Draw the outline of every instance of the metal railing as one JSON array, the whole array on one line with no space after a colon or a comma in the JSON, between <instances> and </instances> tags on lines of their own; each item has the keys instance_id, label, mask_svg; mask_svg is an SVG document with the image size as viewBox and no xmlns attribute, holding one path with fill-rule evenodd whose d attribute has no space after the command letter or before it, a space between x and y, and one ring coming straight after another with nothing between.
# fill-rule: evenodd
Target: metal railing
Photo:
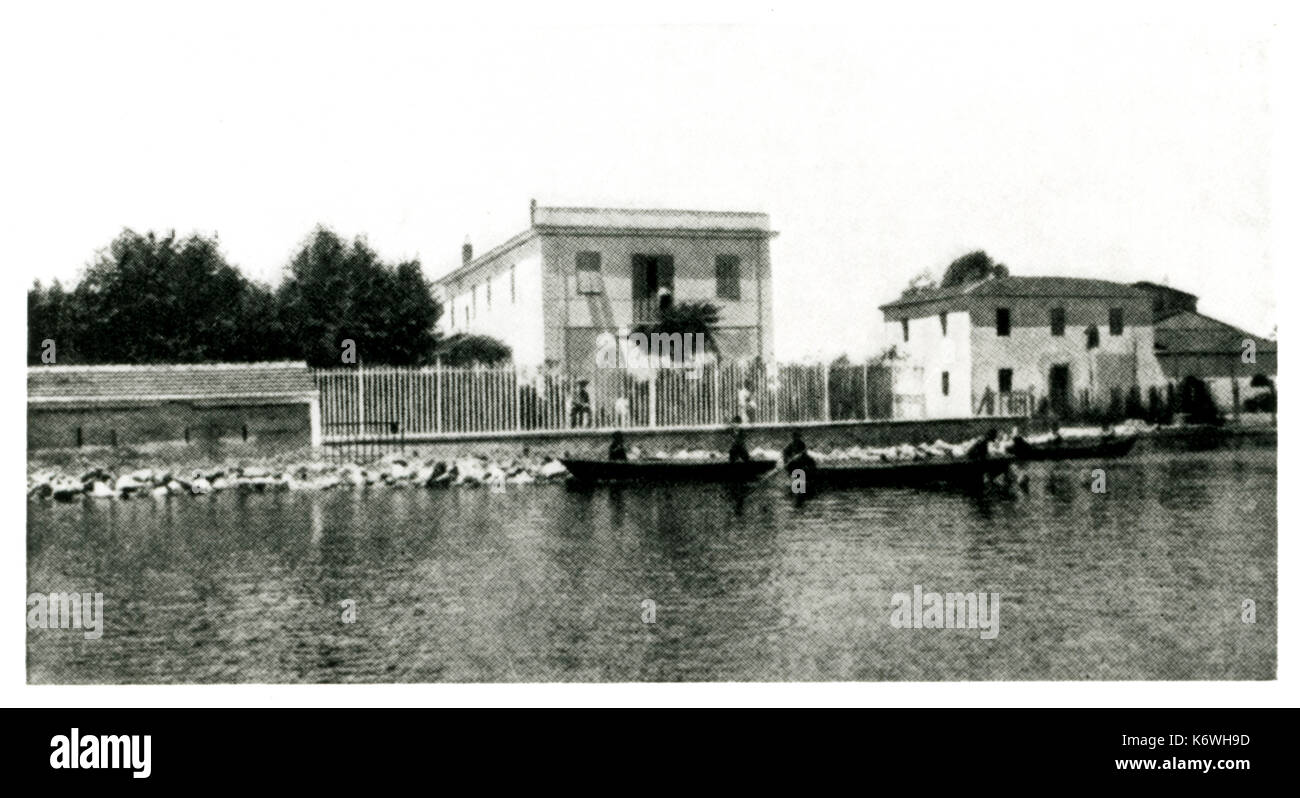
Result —
<instances>
[{"instance_id":1,"label":"metal railing","mask_svg":"<svg viewBox=\"0 0 1300 798\"><path fill-rule=\"evenodd\" d=\"M707 363L696 368L607 368L580 375L551 370L511 366L497 368L389 367L344 367L313 371L320 396L322 429L327 442L378 436L401 437L567 430L577 428L667 428L725 424L738 417L744 423L790 423L891 418L905 406L908 418L922 415L924 396L894 393L890 370L859 364L767 364L760 362Z\"/></svg>"}]
</instances>

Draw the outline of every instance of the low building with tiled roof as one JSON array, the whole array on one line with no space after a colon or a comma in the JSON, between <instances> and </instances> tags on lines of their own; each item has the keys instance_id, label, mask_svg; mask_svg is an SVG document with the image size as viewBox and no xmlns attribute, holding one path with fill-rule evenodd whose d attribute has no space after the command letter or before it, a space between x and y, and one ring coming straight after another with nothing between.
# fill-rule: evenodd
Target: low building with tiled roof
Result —
<instances>
[{"instance_id":1,"label":"low building with tiled roof","mask_svg":"<svg viewBox=\"0 0 1300 798\"><path fill-rule=\"evenodd\" d=\"M1133 286L1097 279L1010 276L992 277L958 286L917 289L883 306L889 344L907 366L910 381L924 398L916 412L928 418L1035 412L1049 407L1062 415L1089 406L1106 407L1164 383L1155 356L1151 304L1147 294Z\"/></svg>"},{"instance_id":2,"label":"low building with tiled roof","mask_svg":"<svg viewBox=\"0 0 1300 798\"><path fill-rule=\"evenodd\" d=\"M165 443L213 444L226 439L279 448L299 448L321 444L318 394L309 368L302 362L274 363L149 365L61 365L33 366L28 369L28 450L71 448L85 446L143 446Z\"/></svg>"}]
</instances>

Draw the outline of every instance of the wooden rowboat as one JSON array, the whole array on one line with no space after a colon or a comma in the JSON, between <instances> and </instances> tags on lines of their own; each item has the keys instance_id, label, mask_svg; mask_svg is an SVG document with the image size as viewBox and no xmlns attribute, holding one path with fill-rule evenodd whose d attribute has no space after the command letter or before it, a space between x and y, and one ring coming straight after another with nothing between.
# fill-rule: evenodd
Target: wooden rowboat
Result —
<instances>
[{"instance_id":1,"label":"wooden rowboat","mask_svg":"<svg viewBox=\"0 0 1300 798\"><path fill-rule=\"evenodd\" d=\"M620 461L581 459L560 459L574 480L585 482L622 481L657 482L748 482L756 479L776 466L774 460L754 460L731 463L725 460L665 460L661 459Z\"/></svg>"},{"instance_id":2,"label":"wooden rowboat","mask_svg":"<svg viewBox=\"0 0 1300 798\"><path fill-rule=\"evenodd\" d=\"M905 461L855 462L823 461L807 472L808 483L815 487L839 485L870 486L904 486L938 484L970 486L983 484L985 478L1005 474L1015 459L1008 456L993 456L983 461L953 457L936 457Z\"/></svg>"},{"instance_id":3,"label":"wooden rowboat","mask_svg":"<svg viewBox=\"0 0 1300 798\"><path fill-rule=\"evenodd\" d=\"M1102 459L1121 457L1129 453L1136 443L1136 436L1110 438L1096 437L1071 439L1066 438L1056 442L1051 442L1031 444L1022 439L1015 440L1013 451L1017 459L1028 460Z\"/></svg>"}]
</instances>

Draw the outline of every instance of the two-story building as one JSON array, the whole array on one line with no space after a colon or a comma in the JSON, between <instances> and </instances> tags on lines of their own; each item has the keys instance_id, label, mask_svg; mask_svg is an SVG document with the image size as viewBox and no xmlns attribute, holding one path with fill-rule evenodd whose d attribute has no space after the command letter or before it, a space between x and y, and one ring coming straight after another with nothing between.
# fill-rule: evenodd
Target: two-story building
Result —
<instances>
[{"instance_id":1,"label":"two-story building","mask_svg":"<svg viewBox=\"0 0 1300 798\"><path fill-rule=\"evenodd\" d=\"M1001 277L958 286L915 290L881 307L887 323L888 340L917 382L924 401L923 416L932 418L1037 411L1045 404L1061 414L1085 406L1125 400L1135 386L1143 397L1149 387L1163 385L1163 377L1155 357L1151 300L1145 292L1128 285L1100 280L1052 277Z\"/></svg>"},{"instance_id":2,"label":"two-story building","mask_svg":"<svg viewBox=\"0 0 1300 798\"><path fill-rule=\"evenodd\" d=\"M510 345L516 364L565 368L570 374L581 375L595 368L600 334L626 332L653 320L664 303L706 300L718 306L721 315L715 337L719 356L725 360L773 357L770 239L774 236L765 213L603 208L543 207L532 203L529 228L477 258L466 242L461 267L434 282L444 306L442 334L468 333L489 335Z\"/></svg>"}]
</instances>

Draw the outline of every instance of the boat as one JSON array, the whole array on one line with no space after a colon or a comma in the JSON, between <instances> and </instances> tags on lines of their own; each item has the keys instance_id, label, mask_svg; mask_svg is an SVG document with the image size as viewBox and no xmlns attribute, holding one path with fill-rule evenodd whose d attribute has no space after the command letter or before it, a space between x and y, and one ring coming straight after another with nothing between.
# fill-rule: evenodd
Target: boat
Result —
<instances>
[{"instance_id":1,"label":"boat","mask_svg":"<svg viewBox=\"0 0 1300 798\"><path fill-rule=\"evenodd\" d=\"M1063 438L1058 441L1031 444L1022 438L1015 440L1013 444L1013 452L1018 459L1029 460L1099 459L1122 457L1129 453L1137 441L1137 436L1130 436L1120 437Z\"/></svg>"},{"instance_id":2,"label":"boat","mask_svg":"<svg viewBox=\"0 0 1300 798\"><path fill-rule=\"evenodd\" d=\"M904 486L938 484L970 486L983 484L986 477L995 477L1007 473L1015 458L1008 456L992 456L986 459L979 460L956 457L933 457L910 460L863 461L821 461L807 473L808 483L814 487L838 485L871 486Z\"/></svg>"},{"instance_id":3,"label":"boat","mask_svg":"<svg viewBox=\"0 0 1300 798\"><path fill-rule=\"evenodd\" d=\"M628 460L560 459L574 480L585 482L624 481L659 482L746 482L755 480L777 466L774 460L756 460L732 462L724 460L680 460L658 459Z\"/></svg>"}]
</instances>

